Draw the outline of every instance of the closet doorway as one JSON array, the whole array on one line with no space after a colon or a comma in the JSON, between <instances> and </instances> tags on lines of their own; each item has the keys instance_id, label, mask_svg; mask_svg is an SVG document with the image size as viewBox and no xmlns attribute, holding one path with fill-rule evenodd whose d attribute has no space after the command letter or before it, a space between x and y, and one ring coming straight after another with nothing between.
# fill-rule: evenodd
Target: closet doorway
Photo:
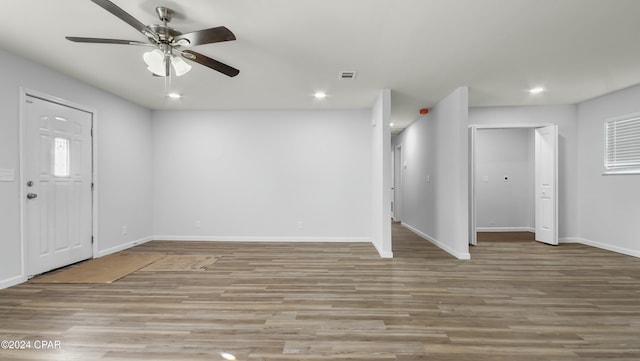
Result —
<instances>
[{"instance_id":1,"label":"closet doorway","mask_svg":"<svg viewBox=\"0 0 640 361\"><path fill-rule=\"evenodd\" d=\"M557 125L541 124L542 125L470 126L469 131L470 152L469 187L469 243L477 246L477 231L535 231L535 240L554 245L558 245L557 194L558 136Z\"/></svg>"}]
</instances>

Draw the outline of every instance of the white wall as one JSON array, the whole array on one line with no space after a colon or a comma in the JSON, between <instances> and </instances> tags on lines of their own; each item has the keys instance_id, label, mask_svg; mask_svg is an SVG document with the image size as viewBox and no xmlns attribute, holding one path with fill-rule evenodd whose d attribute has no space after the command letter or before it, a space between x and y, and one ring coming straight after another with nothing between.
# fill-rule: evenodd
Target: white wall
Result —
<instances>
[{"instance_id":1,"label":"white wall","mask_svg":"<svg viewBox=\"0 0 640 361\"><path fill-rule=\"evenodd\" d=\"M574 237L578 234L577 216L578 212L578 193L577 189L578 179L578 107L574 105L559 105L555 106L532 106L510 107L481 107L469 109L469 125L520 125L557 124L559 133L559 159L558 189L559 237L561 241L566 241Z\"/></svg>"},{"instance_id":2,"label":"white wall","mask_svg":"<svg viewBox=\"0 0 640 361\"><path fill-rule=\"evenodd\" d=\"M342 111L157 111L153 112L154 194L154 232L157 239L226 240L345 241L371 241L371 110L346 110Z\"/></svg>"},{"instance_id":3,"label":"white wall","mask_svg":"<svg viewBox=\"0 0 640 361\"><path fill-rule=\"evenodd\" d=\"M475 182L477 227L479 231L534 231L535 227L534 180L534 137L532 129L520 128L510 129L478 129L476 135L476 173Z\"/></svg>"},{"instance_id":4,"label":"white wall","mask_svg":"<svg viewBox=\"0 0 640 361\"><path fill-rule=\"evenodd\" d=\"M0 254L0 288L23 281L20 231L19 158L19 105L20 87L46 94L94 109L97 113L98 175L98 207L100 227L96 235L100 253L106 253L133 240L147 239L152 234L151 209L151 116L150 111L92 87L4 51L0 49L0 79L0 110L0 169L13 169L17 177L12 182L0 182L0 240L2 247ZM120 227L123 223L129 226L128 236L122 236Z\"/></svg>"},{"instance_id":5,"label":"white wall","mask_svg":"<svg viewBox=\"0 0 640 361\"><path fill-rule=\"evenodd\" d=\"M640 86L636 86L579 104L578 109L579 124L578 131L579 142L578 147L578 203L577 208L579 232L578 241L611 250L640 257L640 175L603 175L604 135L604 121L609 118L640 111Z\"/></svg>"},{"instance_id":6,"label":"white wall","mask_svg":"<svg viewBox=\"0 0 640 361\"><path fill-rule=\"evenodd\" d=\"M402 176L402 223L410 229L428 239L457 258L466 259L470 258L468 247L469 236L468 231L468 102L468 88L463 87L457 89L434 107L428 116L419 118L400 134L394 137L393 146L401 144L404 161L407 165Z\"/></svg>"},{"instance_id":7,"label":"white wall","mask_svg":"<svg viewBox=\"0 0 640 361\"><path fill-rule=\"evenodd\" d=\"M391 228L390 194L391 184L391 157L390 159L391 145L390 125L391 119L390 111L391 103L391 93L389 89L381 91L372 109L371 116L371 154L372 174L371 178L372 186L371 200L372 198L371 214L372 218L371 222L372 226L372 242L382 257L389 258L393 257L392 249Z\"/></svg>"}]
</instances>

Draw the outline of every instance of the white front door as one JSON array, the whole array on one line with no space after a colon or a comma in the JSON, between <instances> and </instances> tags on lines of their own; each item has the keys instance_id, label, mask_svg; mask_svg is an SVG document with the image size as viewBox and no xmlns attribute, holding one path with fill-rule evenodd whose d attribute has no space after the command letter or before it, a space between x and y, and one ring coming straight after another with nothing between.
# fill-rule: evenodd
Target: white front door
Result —
<instances>
[{"instance_id":1,"label":"white front door","mask_svg":"<svg viewBox=\"0 0 640 361\"><path fill-rule=\"evenodd\" d=\"M536 240L553 245L558 245L557 198L557 167L558 133L556 124L550 126L542 127L535 130L535 215Z\"/></svg>"},{"instance_id":2,"label":"white front door","mask_svg":"<svg viewBox=\"0 0 640 361\"><path fill-rule=\"evenodd\" d=\"M26 95L22 122L23 178L24 226L27 276L35 275L92 257L92 114L87 112Z\"/></svg>"}]
</instances>

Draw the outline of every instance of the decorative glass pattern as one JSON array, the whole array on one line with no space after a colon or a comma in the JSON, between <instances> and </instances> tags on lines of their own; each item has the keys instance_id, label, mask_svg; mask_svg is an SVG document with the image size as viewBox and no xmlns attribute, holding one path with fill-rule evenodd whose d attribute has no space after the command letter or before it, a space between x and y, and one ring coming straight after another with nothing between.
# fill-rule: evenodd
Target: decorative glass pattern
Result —
<instances>
[{"instance_id":1,"label":"decorative glass pattern","mask_svg":"<svg viewBox=\"0 0 640 361\"><path fill-rule=\"evenodd\" d=\"M54 140L54 168L53 173L54 177L70 177L70 143L69 139L65 138L56 137Z\"/></svg>"}]
</instances>

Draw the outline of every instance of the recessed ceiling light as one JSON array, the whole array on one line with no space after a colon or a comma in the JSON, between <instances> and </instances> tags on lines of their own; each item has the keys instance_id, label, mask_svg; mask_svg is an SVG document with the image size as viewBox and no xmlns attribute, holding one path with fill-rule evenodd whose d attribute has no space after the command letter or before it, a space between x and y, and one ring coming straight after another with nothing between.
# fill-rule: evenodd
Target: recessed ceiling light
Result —
<instances>
[{"instance_id":1,"label":"recessed ceiling light","mask_svg":"<svg viewBox=\"0 0 640 361\"><path fill-rule=\"evenodd\" d=\"M316 91L318 92L314 93L314 97L317 99L322 99L326 98L327 94L326 93L321 91Z\"/></svg>"},{"instance_id":2,"label":"recessed ceiling light","mask_svg":"<svg viewBox=\"0 0 640 361\"><path fill-rule=\"evenodd\" d=\"M182 95L178 93L172 92L173 93L168 93L167 96L172 99L179 99L183 96Z\"/></svg>"},{"instance_id":3,"label":"recessed ceiling light","mask_svg":"<svg viewBox=\"0 0 640 361\"><path fill-rule=\"evenodd\" d=\"M543 87L533 87L535 88L531 88L529 91L530 94L539 94L545 91L546 89Z\"/></svg>"},{"instance_id":4,"label":"recessed ceiling light","mask_svg":"<svg viewBox=\"0 0 640 361\"><path fill-rule=\"evenodd\" d=\"M388 125L391 127L395 126L394 125L394 123L392 122Z\"/></svg>"}]
</instances>

